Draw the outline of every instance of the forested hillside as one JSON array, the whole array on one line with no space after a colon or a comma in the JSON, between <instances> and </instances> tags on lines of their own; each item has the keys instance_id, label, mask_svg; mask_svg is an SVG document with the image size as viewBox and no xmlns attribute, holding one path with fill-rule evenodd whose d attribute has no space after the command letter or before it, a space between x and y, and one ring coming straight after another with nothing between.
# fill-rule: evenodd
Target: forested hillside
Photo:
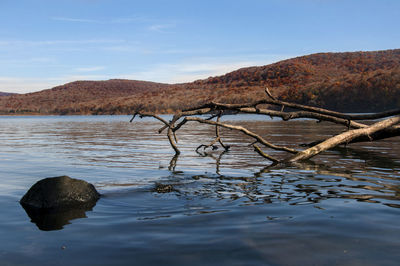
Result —
<instances>
[{"instance_id":1,"label":"forested hillside","mask_svg":"<svg viewBox=\"0 0 400 266\"><path fill-rule=\"evenodd\" d=\"M140 81L120 80L98 81L79 81L56 87L52 89L30 94L5 96L0 97L0 111L4 114L27 114L31 113L44 114L120 114L129 113L138 108L161 113L171 112L175 110L199 105L212 100L217 101L235 103L255 101L265 96L263 87L268 86L273 93L283 100L318 106L340 111L353 112L370 112L400 107L400 49L370 52L322 53L299 57L282 61L269 65L245 68L220 76L183 84L175 84L171 85Z\"/></svg>"},{"instance_id":2,"label":"forested hillside","mask_svg":"<svg viewBox=\"0 0 400 266\"><path fill-rule=\"evenodd\" d=\"M3 114L8 113L24 114L28 113L43 114L56 114L81 113L80 107L83 103L97 101L101 106L107 104L112 104L114 98L137 95L143 92L151 92L167 86L169 86L165 84L142 81L126 80L115 79L106 81L77 81L38 92L32 93L7 96L0 97L0 110ZM87 114L91 114L96 109L86 111Z\"/></svg>"},{"instance_id":3,"label":"forested hillside","mask_svg":"<svg viewBox=\"0 0 400 266\"><path fill-rule=\"evenodd\" d=\"M400 49L383 51L371 52L337 53L323 53L300 57L283 61L268 66L246 68L238 70L220 77L210 78L204 81L196 82L207 86L217 85L219 87L241 87L268 86L274 89L281 99L343 111L373 111L400 106Z\"/></svg>"},{"instance_id":4,"label":"forested hillside","mask_svg":"<svg viewBox=\"0 0 400 266\"><path fill-rule=\"evenodd\" d=\"M0 96L6 96L13 95L13 93L1 92L0 91Z\"/></svg>"}]
</instances>

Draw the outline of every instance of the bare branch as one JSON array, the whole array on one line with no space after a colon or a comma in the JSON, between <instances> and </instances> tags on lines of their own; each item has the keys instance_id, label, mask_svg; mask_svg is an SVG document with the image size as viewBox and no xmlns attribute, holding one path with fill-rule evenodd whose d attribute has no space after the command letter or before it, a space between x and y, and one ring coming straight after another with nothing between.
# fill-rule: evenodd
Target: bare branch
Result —
<instances>
[{"instance_id":1,"label":"bare branch","mask_svg":"<svg viewBox=\"0 0 400 266\"><path fill-rule=\"evenodd\" d=\"M265 89L266 94L273 100L277 100L271 93L268 88L267 86Z\"/></svg>"},{"instance_id":2,"label":"bare branch","mask_svg":"<svg viewBox=\"0 0 400 266\"><path fill-rule=\"evenodd\" d=\"M196 117L186 117L185 119L189 121L195 121L201 123L209 124L213 125L217 125L221 127L232 129L240 131L246 135L255 139L261 144L262 144L267 147L277 150L284 151L295 154L299 151L287 147L279 146L275 145L267 141L260 136L256 134L241 126L236 126L219 122L211 121L210 121Z\"/></svg>"},{"instance_id":3,"label":"bare branch","mask_svg":"<svg viewBox=\"0 0 400 266\"><path fill-rule=\"evenodd\" d=\"M217 142L221 143L220 144L224 149L226 151L231 147L229 146L224 145L220 136L219 127L217 124L215 127L216 136L215 138L210 144L206 145L204 144L200 145L196 148L196 152L199 152L199 149L203 148L204 151L206 149L212 147L213 151L214 150L218 149L218 147L213 145ZM217 116L217 122L219 122L221 113L220 115L219 113ZM204 120L208 121L211 119L206 119ZM184 121L188 121L186 118Z\"/></svg>"},{"instance_id":4,"label":"bare branch","mask_svg":"<svg viewBox=\"0 0 400 266\"><path fill-rule=\"evenodd\" d=\"M352 128L361 128L366 127L366 125L346 119L341 118L316 112L303 111L289 112L278 111L267 109L263 109L251 107L247 107L243 104L230 104L216 103L212 103L214 108L233 109L243 113L260 114L267 115L273 117L279 117L286 121L292 119L309 118L324 121L335 122L333 123L341 124L348 127L349 126Z\"/></svg>"},{"instance_id":5,"label":"bare branch","mask_svg":"<svg viewBox=\"0 0 400 266\"><path fill-rule=\"evenodd\" d=\"M176 166L179 155L180 154L175 154L170 161L170 163L168 169L170 171L175 171Z\"/></svg>"},{"instance_id":6,"label":"bare branch","mask_svg":"<svg viewBox=\"0 0 400 266\"><path fill-rule=\"evenodd\" d=\"M187 120L183 119L179 124L178 122L178 126L177 124L173 129L174 132L180 129L183 125L187 123Z\"/></svg>"},{"instance_id":7,"label":"bare branch","mask_svg":"<svg viewBox=\"0 0 400 266\"><path fill-rule=\"evenodd\" d=\"M190 121L207 124L215 126L215 137L211 143L207 145L202 144L197 147L196 152L203 148L203 150L208 148L217 149L215 145L217 142L227 151L230 147L223 143L220 133L220 127L239 131L255 140L251 145L258 154L274 163L283 162L295 162L308 159L326 150L341 144L346 144L363 141L371 141L396 136L400 136L400 126L398 125L400 120L400 109L396 109L373 114L363 114L351 115L320 108L282 101L273 96L269 89L265 88L268 99L263 99L252 103L244 104L231 104L211 102L198 107L177 112L169 122L165 120L156 114L138 111L132 116L131 123L138 115L140 118L147 117L152 117L162 122L163 126L157 131L161 133L168 128L167 136L171 146L174 150L176 155L180 154L176 132ZM345 126L347 131L328 139L320 141L314 141L311 148L301 151L283 146L276 145L269 142L259 135L243 127L220 122L221 116L225 114L236 114L243 113L265 115L271 117L278 117L285 121L302 118L313 119L318 122L325 121L339 124ZM264 152L256 144L261 144L269 148L290 153L294 155L285 160L280 161ZM385 117L387 119L370 125L362 123L356 122L356 120L363 120L380 119ZM264 108L258 108L257 106L262 104L280 107L280 111ZM205 119L197 116L208 115ZM284 111L286 107L290 108L289 111ZM216 121L211 119L217 118Z\"/></svg>"},{"instance_id":8,"label":"bare branch","mask_svg":"<svg viewBox=\"0 0 400 266\"><path fill-rule=\"evenodd\" d=\"M180 151L177 146L175 142L174 143L173 133L171 127L168 127L168 131L167 136L170 143L170 144L174 150L177 156L178 155L180 154Z\"/></svg>"},{"instance_id":9,"label":"bare branch","mask_svg":"<svg viewBox=\"0 0 400 266\"><path fill-rule=\"evenodd\" d=\"M324 121L327 121L343 125L348 127L349 126L352 128L361 128L366 127L366 125L356 122L347 120L339 118L332 116L316 113L304 111L290 112L285 112L277 111L266 109L261 109L255 108L249 107L251 108L239 108L240 112L245 113L257 114L261 114L275 117L279 117L286 121L293 119L308 118Z\"/></svg>"},{"instance_id":10,"label":"bare branch","mask_svg":"<svg viewBox=\"0 0 400 266\"><path fill-rule=\"evenodd\" d=\"M138 114L140 118L147 117L152 117L160 121L166 125L168 128L169 123L163 119L159 116L155 114L151 113L137 112L133 115L133 116L131 120L130 121L131 123Z\"/></svg>"},{"instance_id":11,"label":"bare branch","mask_svg":"<svg viewBox=\"0 0 400 266\"><path fill-rule=\"evenodd\" d=\"M279 160L263 152L257 145L253 144L252 146L253 146L255 151L260 155L265 158L275 163L278 163L279 161Z\"/></svg>"},{"instance_id":12,"label":"bare branch","mask_svg":"<svg viewBox=\"0 0 400 266\"><path fill-rule=\"evenodd\" d=\"M229 150L230 146L224 145L223 141L222 143L222 138L220 136L220 132L219 127L220 126L216 125L216 137L218 140L218 141L220 144L225 150L225 151ZM219 123L221 115L221 113L220 113L217 118L217 122Z\"/></svg>"},{"instance_id":13,"label":"bare branch","mask_svg":"<svg viewBox=\"0 0 400 266\"><path fill-rule=\"evenodd\" d=\"M207 145L203 144L199 145L196 149L196 153L197 151L198 153L199 149L203 148L203 150L204 150L211 147L213 151L214 150L218 149L218 147L214 145L218 140L218 138L217 138L215 139L211 142L211 143Z\"/></svg>"},{"instance_id":14,"label":"bare branch","mask_svg":"<svg viewBox=\"0 0 400 266\"><path fill-rule=\"evenodd\" d=\"M162 128L161 127L158 131L159 134L163 132L167 127L168 129L168 124L164 125Z\"/></svg>"}]
</instances>

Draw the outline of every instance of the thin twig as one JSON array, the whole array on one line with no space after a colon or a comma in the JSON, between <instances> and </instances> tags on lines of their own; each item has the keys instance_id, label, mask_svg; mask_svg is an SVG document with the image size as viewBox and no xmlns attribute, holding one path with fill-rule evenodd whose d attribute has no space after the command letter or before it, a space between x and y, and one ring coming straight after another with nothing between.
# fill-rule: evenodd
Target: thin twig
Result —
<instances>
[{"instance_id":1,"label":"thin twig","mask_svg":"<svg viewBox=\"0 0 400 266\"><path fill-rule=\"evenodd\" d=\"M282 146L278 146L271 143L267 141L260 136L256 134L241 126L236 126L224 123L212 121L210 121L196 117L186 117L185 119L189 121L195 121L201 123L209 124L213 125L217 125L221 127L227 128L240 131L246 135L255 139L261 144L262 144L267 147L277 150L284 151L295 154L298 152L297 150Z\"/></svg>"},{"instance_id":2,"label":"thin twig","mask_svg":"<svg viewBox=\"0 0 400 266\"><path fill-rule=\"evenodd\" d=\"M221 146L225 149L225 151L229 150L230 146L229 145L225 145L222 141L222 139L220 135L220 130L218 125L216 125L216 137ZM220 122L221 112L217 118L217 122L219 123Z\"/></svg>"},{"instance_id":3,"label":"thin twig","mask_svg":"<svg viewBox=\"0 0 400 266\"><path fill-rule=\"evenodd\" d=\"M258 146L254 144L255 145L251 145L253 146L255 151L260 155L265 158L271 161L276 163L280 161L279 160L263 152Z\"/></svg>"}]
</instances>

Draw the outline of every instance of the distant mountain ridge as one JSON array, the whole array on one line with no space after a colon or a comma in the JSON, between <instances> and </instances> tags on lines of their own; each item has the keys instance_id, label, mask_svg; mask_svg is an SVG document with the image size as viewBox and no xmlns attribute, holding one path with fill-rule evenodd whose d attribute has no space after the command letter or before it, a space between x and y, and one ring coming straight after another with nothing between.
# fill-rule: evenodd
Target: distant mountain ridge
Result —
<instances>
[{"instance_id":1,"label":"distant mountain ridge","mask_svg":"<svg viewBox=\"0 0 400 266\"><path fill-rule=\"evenodd\" d=\"M120 79L113 79L105 81L76 81L37 92L18 95L14 95L0 98L0 112L13 114L18 113L52 114L81 113L78 106L82 103L94 101L111 102L113 98L124 97L139 94L143 92L151 92L167 86L166 84L152 82Z\"/></svg>"},{"instance_id":2,"label":"distant mountain ridge","mask_svg":"<svg viewBox=\"0 0 400 266\"><path fill-rule=\"evenodd\" d=\"M381 51L365 52L321 53L298 57L259 67L252 67L240 69L219 77L213 77L203 81L198 81L199 84L223 84L227 86L268 86L273 88L281 99L324 107L336 110L347 111L373 111L390 108L400 107L400 49Z\"/></svg>"},{"instance_id":3,"label":"distant mountain ridge","mask_svg":"<svg viewBox=\"0 0 400 266\"><path fill-rule=\"evenodd\" d=\"M0 92L0 96L7 96L14 95L17 93L10 93L4 92Z\"/></svg>"},{"instance_id":4,"label":"distant mountain ridge","mask_svg":"<svg viewBox=\"0 0 400 266\"><path fill-rule=\"evenodd\" d=\"M400 49L380 51L333 53L321 53L298 57L263 66L244 68L219 76L182 84L166 84L143 81L124 80L92 81L78 81L59 86L51 89L33 93L0 97L0 113L5 114L129 114L139 109L163 113L199 105L212 100L222 102L237 103L252 102L265 97L264 89L267 85L274 95L284 100L313 105L340 111L355 112L369 112L400 107Z\"/></svg>"}]
</instances>

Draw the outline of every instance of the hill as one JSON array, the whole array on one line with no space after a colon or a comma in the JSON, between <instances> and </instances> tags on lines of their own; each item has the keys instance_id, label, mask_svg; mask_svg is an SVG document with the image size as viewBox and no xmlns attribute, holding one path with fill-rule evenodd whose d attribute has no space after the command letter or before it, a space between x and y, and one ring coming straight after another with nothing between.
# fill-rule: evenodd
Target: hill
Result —
<instances>
[{"instance_id":1,"label":"hill","mask_svg":"<svg viewBox=\"0 0 400 266\"><path fill-rule=\"evenodd\" d=\"M6 113L27 114L31 113L36 114L59 114L74 113L81 114L83 113L92 114L96 108L91 110L79 110L81 105L86 102L97 101L102 105L112 102L114 98L130 96L139 94L143 92L150 92L169 86L165 84L151 82L130 80L113 79L105 81L77 81L58 86L51 89L45 90L38 92L0 97L0 113Z\"/></svg>"},{"instance_id":2,"label":"hill","mask_svg":"<svg viewBox=\"0 0 400 266\"><path fill-rule=\"evenodd\" d=\"M15 95L15 93L14 93L0 92L0 98L2 96L6 96Z\"/></svg>"},{"instance_id":3,"label":"hill","mask_svg":"<svg viewBox=\"0 0 400 266\"><path fill-rule=\"evenodd\" d=\"M214 84L224 87L243 87L266 86L271 87L280 98L289 101L318 106L336 110L353 112L366 111L375 111L400 106L400 49L392 50L369 52L335 53L322 53L299 57L260 67L251 67L238 70L219 77L210 78L204 81L197 82L206 86Z\"/></svg>"},{"instance_id":4,"label":"hill","mask_svg":"<svg viewBox=\"0 0 400 266\"><path fill-rule=\"evenodd\" d=\"M3 114L12 113L70 114L116 114L131 113L137 108L163 113L199 105L212 100L216 101L236 103L255 101L264 97L264 87L268 86L273 93L283 100L318 106L340 111L353 112L371 112L400 107L400 49L368 52L321 53L298 57L263 66L243 68L224 75L196 81L191 83L169 85L142 81L119 80L99 81L78 81L59 86L52 89L34 93L0 97L0 110Z\"/></svg>"}]
</instances>

